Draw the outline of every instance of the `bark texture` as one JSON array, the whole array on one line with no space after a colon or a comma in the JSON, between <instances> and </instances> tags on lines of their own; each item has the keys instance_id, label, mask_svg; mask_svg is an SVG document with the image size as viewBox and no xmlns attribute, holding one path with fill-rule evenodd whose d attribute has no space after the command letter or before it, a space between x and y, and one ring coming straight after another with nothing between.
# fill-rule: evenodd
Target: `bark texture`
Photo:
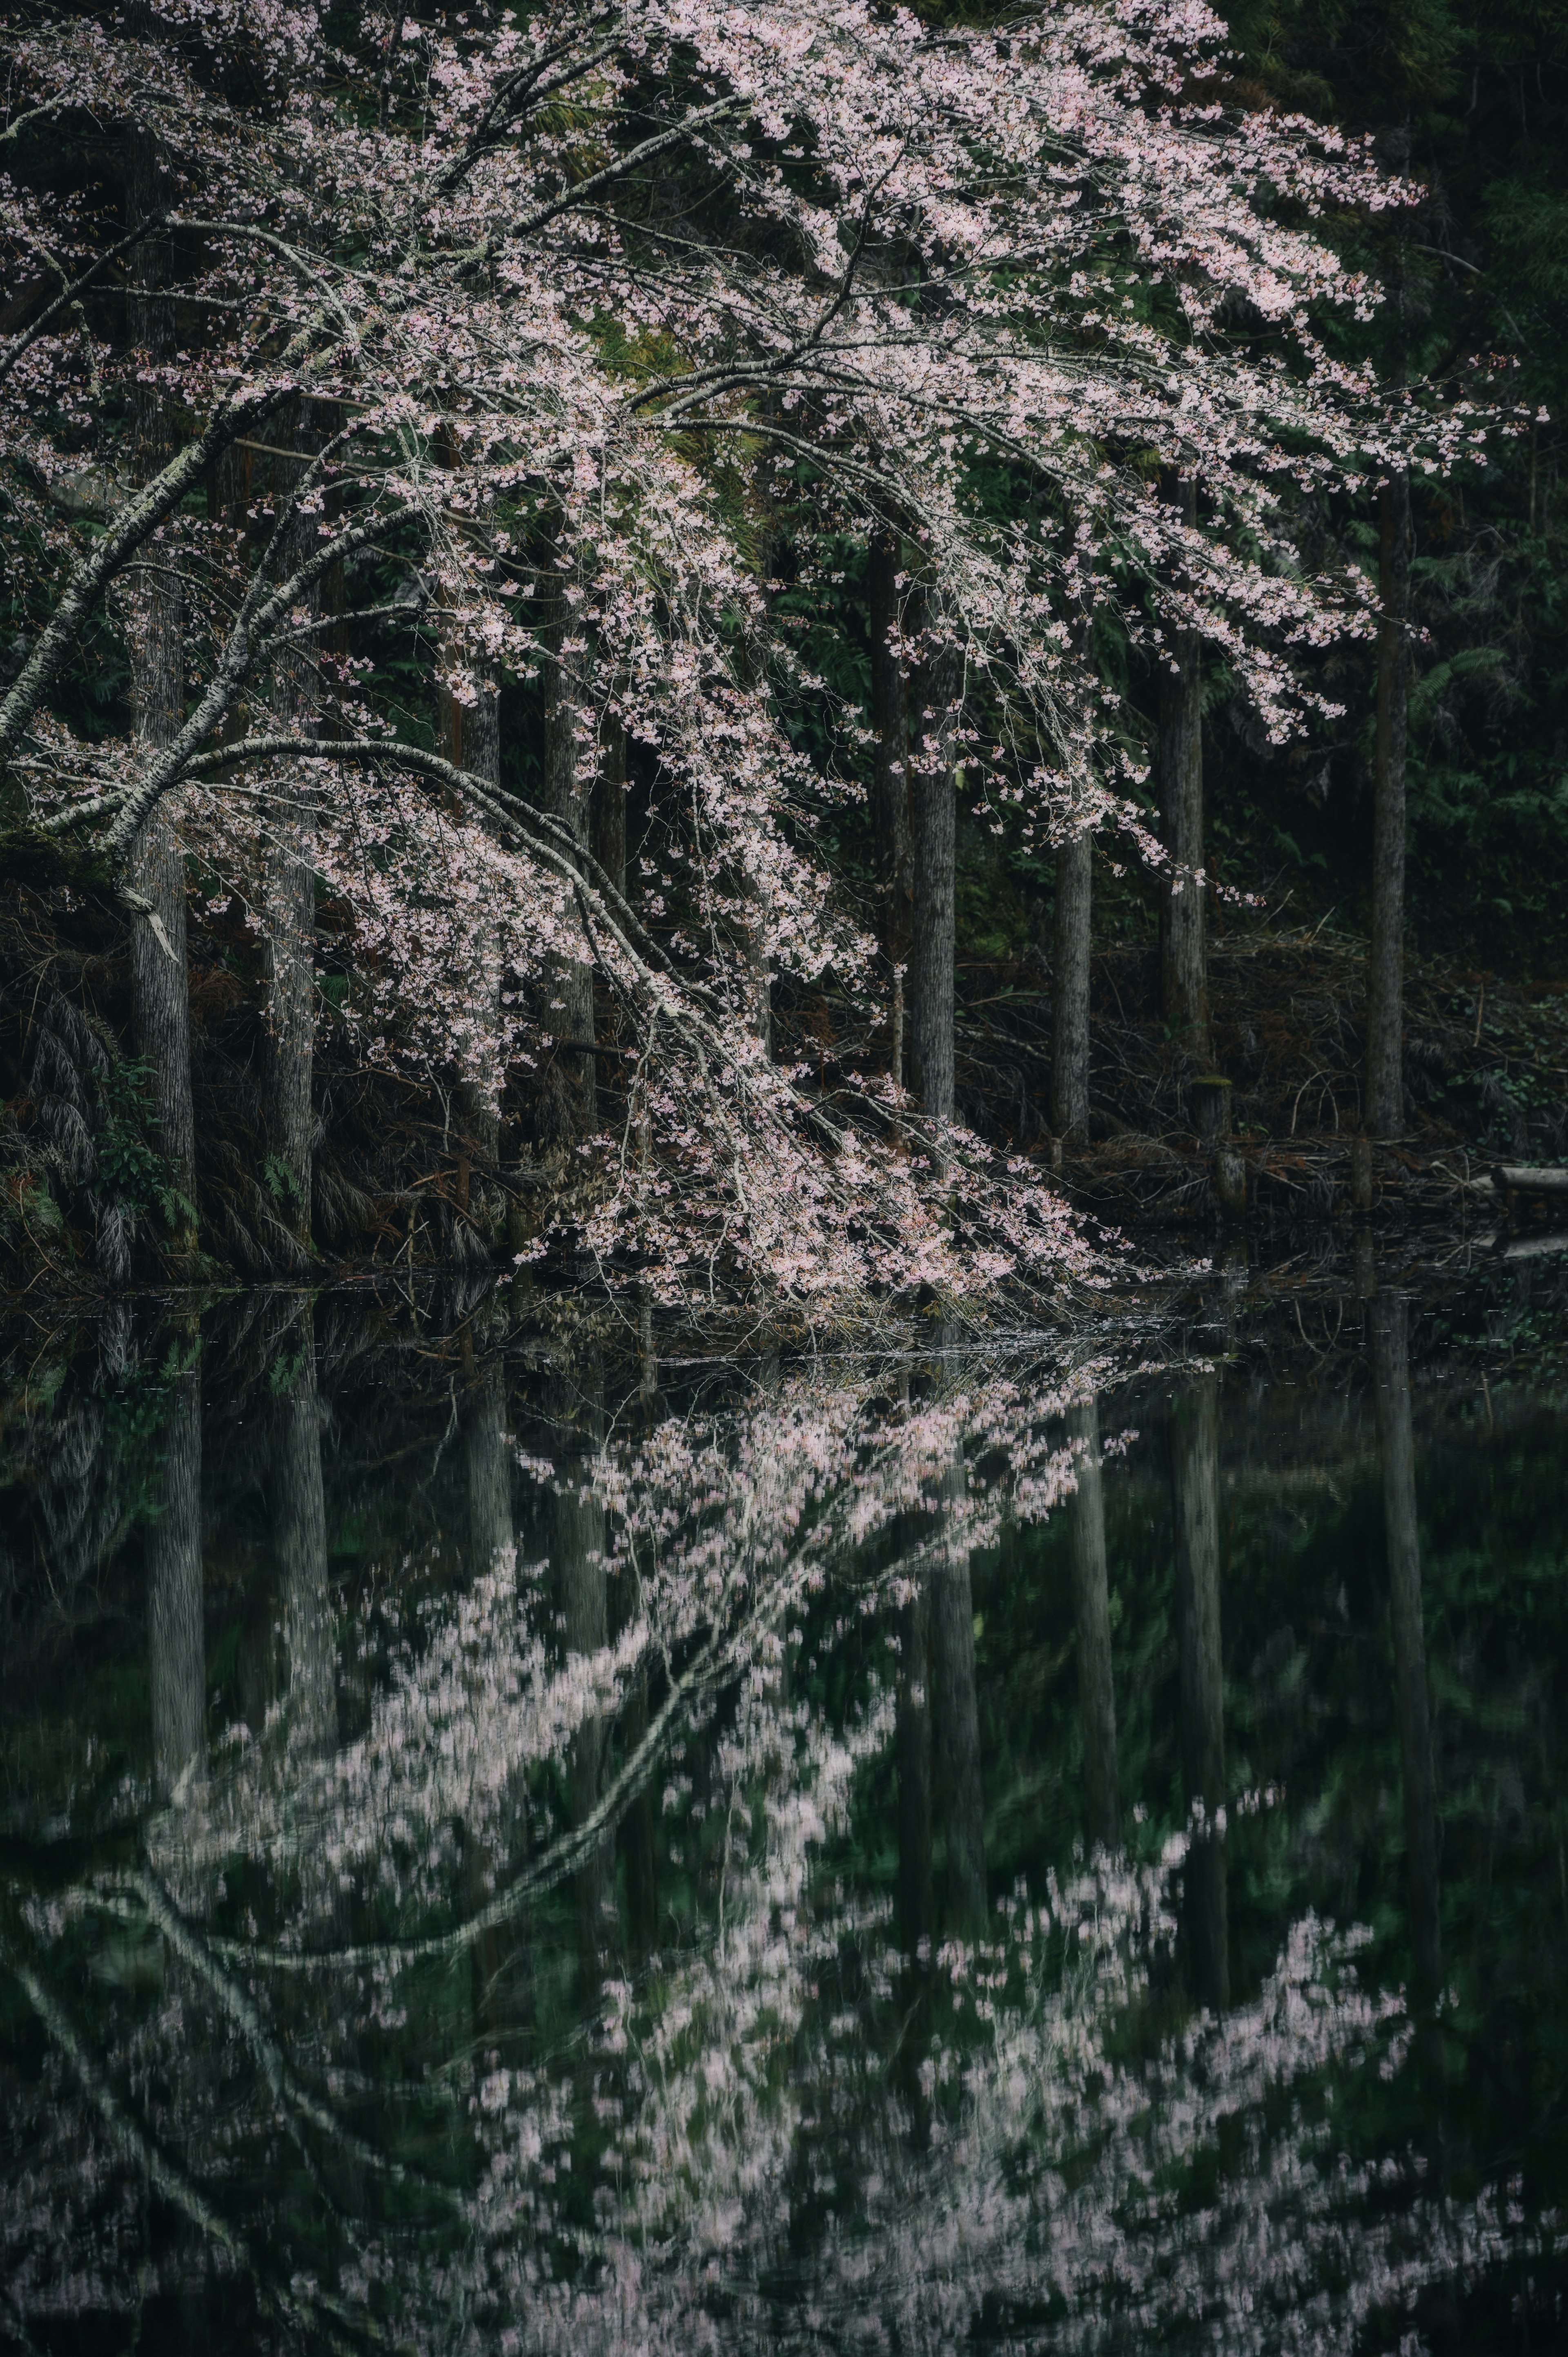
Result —
<instances>
[{"instance_id":1,"label":"bark texture","mask_svg":"<svg viewBox=\"0 0 1568 2357\"><path fill-rule=\"evenodd\" d=\"M310 1241L314 1127L312 1100L317 997L315 977L315 866L318 786L314 764L302 763L285 783L269 793L263 815L263 888L265 1006L263 1065L263 1105L278 1214L302 1264ZM280 656L274 676L273 708L280 726L304 737L315 734L317 714L317 657L314 640ZM317 538L310 520L296 518L284 537L278 565L284 578L313 552ZM281 468L275 497L285 500L303 468L274 461ZM303 414L290 419L290 436L305 447L312 428ZM301 601L302 613L314 619L319 609L319 589L314 585Z\"/></svg>"},{"instance_id":2,"label":"bark texture","mask_svg":"<svg viewBox=\"0 0 1568 2357\"><path fill-rule=\"evenodd\" d=\"M1092 897L1092 842L1087 834L1063 844L1057 855L1052 979L1051 1125L1057 1136L1069 1142L1083 1143L1089 1136L1090 996Z\"/></svg>"},{"instance_id":3,"label":"bark texture","mask_svg":"<svg viewBox=\"0 0 1568 2357\"><path fill-rule=\"evenodd\" d=\"M205 1657L201 1527L201 1417L199 1376L194 1367L178 1377L174 1386L171 1412L164 1431L157 1512L147 1543L151 1690L155 1769L157 1788L165 1796L201 1772L205 1749Z\"/></svg>"},{"instance_id":4,"label":"bark texture","mask_svg":"<svg viewBox=\"0 0 1568 2357\"><path fill-rule=\"evenodd\" d=\"M1219 1585L1219 1408L1217 1380L1209 1375L1192 1386L1177 1404L1171 1431L1179 1641L1182 1757L1186 1798L1195 1821L1186 1869L1185 1924L1193 1990L1199 2003L1219 2012L1229 2003L1229 1955L1225 1836L1217 1820L1226 1805L1223 1673Z\"/></svg>"},{"instance_id":5,"label":"bark texture","mask_svg":"<svg viewBox=\"0 0 1568 2357\"><path fill-rule=\"evenodd\" d=\"M1402 972L1406 834L1406 765L1410 667L1409 640L1411 517L1409 479L1402 473L1384 483L1380 502L1380 616L1379 642L1371 924L1368 970L1366 1123L1371 1135L1400 1136L1405 1126L1402 1073Z\"/></svg>"},{"instance_id":6,"label":"bark texture","mask_svg":"<svg viewBox=\"0 0 1568 2357\"><path fill-rule=\"evenodd\" d=\"M1090 1402L1069 1412L1069 1435L1084 1443L1077 1490L1070 1507L1077 1640L1077 1666L1084 1757L1085 1799L1090 1839L1112 1853L1121 1847L1119 1776L1098 1403Z\"/></svg>"},{"instance_id":7,"label":"bark texture","mask_svg":"<svg viewBox=\"0 0 1568 2357\"><path fill-rule=\"evenodd\" d=\"M195 1127L191 1089L185 875L182 858L162 806L151 814L133 848L127 874L132 888L151 904L151 914L134 917L130 931L133 1024L138 1057L149 1071L162 1151L179 1193L195 1207ZM133 736L151 751L167 748L179 730L184 698L183 606L177 545L166 525L145 544L126 581ZM162 398L155 384L137 382L134 393L134 469L138 485L152 483L172 454L172 440ZM138 131L131 135L128 161L128 227L150 219L159 201L160 163L155 141ZM175 348L173 303L154 294L128 303L130 338L156 363ZM135 283L152 289L166 285L171 272L167 233L154 232L131 249L128 264Z\"/></svg>"},{"instance_id":8,"label":"bark texture","mask_svg":"<svg viewBox=\"0 0 1568 2357\"><path fill-rule=\"evenodd\" d=\"M922 670L918 684L921 710L919 745L915 756L911 805L914 870L914 931L911 959L910 1017L914 1087L923 1109L940 1127L950 1125L954 1114L954 1009L956 808L953 758L962 674L958 651L942 648Z\"/></svg>"},{"instance_id":9,"label":"bark texture","mask_svg":"<svg viewBox=\"0 0 1568 2357\"><path fill-rule=\"evenodd\" d=\"M1403 1298L1379 1295L1370 1305L1375 1407L1381 1467L1396 1702L1402 1764L1412 1948L1420 2001L1429 2006L1443 1986L1437 1812L1424 1634L1408 1351L1408 1309Z\"/></svg>"}]
</instances>

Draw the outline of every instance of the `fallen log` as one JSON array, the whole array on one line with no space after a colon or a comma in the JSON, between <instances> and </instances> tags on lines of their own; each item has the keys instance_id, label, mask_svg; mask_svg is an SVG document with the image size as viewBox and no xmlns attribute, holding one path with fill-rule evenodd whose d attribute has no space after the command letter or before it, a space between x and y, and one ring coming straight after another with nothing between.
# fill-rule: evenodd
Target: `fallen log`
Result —
<instances>
[{"instance_id":1,"label":"fallen log","mask_svg":"<svg viewBox=\"0 0 1568 2357\"><path fill-rule=\"evenodd\" d=\"M1516 1198L1520 1196L1541 1197L1568 1196L1568 1166L1510 1166L1498 1164L1493 1167L1491 1178L1509 1225L1514 1223Z\"/></svg>"}]
</instances>

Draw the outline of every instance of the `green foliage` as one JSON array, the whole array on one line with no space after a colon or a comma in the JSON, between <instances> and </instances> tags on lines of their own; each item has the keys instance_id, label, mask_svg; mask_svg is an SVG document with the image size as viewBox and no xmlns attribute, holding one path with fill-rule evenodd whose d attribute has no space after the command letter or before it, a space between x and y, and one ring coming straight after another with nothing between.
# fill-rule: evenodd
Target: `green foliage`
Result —
<instances>
[{"instance_id":1,"label":"green foliage","mask_svg":"<svg viewBox=\"0 0 1568 2357\"><path fill-rule=\"evenodd\" d=\"M107 1113L94 1142L98 1171L102 1185L141 1211L158 1213L170 1233L195 1226L197 1210L175 1184L172 1171L155 1141L157 1119L147 1096L148 1068L115 1056L111 1060L106 1087Z\"/></svg>"}]
</instances>

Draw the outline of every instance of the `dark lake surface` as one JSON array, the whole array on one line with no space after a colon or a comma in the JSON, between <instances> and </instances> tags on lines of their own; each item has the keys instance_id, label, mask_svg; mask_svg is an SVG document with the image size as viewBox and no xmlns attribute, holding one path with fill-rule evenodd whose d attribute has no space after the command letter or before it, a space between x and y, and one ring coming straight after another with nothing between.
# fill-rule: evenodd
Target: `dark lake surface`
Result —
<instances>
[{"instance_id":1,"label":"dark lake surface","mask_svg":"<svg viewBox=\"0 0 1568 2357\"><path fill-rule=\"evenodd\" d=\"M974 1340L942 1331L917 1354L674 1364L494 1297L261 1294L190 1311L169 1300L1 1326L0 2342L41 2351L1539 2351L1568 2344L1568 1813L1562 1708L1568 1669L1568 1254L1375 1264L1365 1245L1259 1274L1237 1261L1099 1316L1092 1335Z\"/></svg>"}]
</instances>

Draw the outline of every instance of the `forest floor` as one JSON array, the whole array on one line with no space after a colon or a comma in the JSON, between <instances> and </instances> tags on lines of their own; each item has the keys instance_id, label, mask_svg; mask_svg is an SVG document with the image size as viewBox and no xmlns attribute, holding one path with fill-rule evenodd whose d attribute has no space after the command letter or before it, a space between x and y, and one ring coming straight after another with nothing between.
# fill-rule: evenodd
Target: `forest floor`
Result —
<instances>
[{"instance_id":1,"label":"forest floor","mask_svg":"<svg viewBox=\"0 0 1568 2357\"><path fill-rule=\"evenodd\" d=\"M1125 1228L1216 1222L1213 1144L1198 1137L1193 1082L1217 1074L1230 1082L1229 1146L1245 1167L1250 1220L1268 1232L1348 1211L1364 1056L1365 942L1337 934L1257 928L1210 943L1211 1058L1202 1065L1159 1018L1157 955L1153 946L1110 945L1092 961L1090 1143L1054 1156L1047 1125L1051 1022L1048 971L1036 959L960 964L958 1091L961 1117L1055 1169L1076 1203ZM1371 1154L1374 1212L1494 1221L1499 1209L1488 1175L1494 1163L1568 1164L1568 979L1520 982L1429 957L1407 963L1405 1044L1406 1135ZM843 1006L803 1002L785 1020L824 1069L886 1057L886 1048Z\"/></svg>"},{"instance_id":2,"label":"forest floor","mask_svg":"<svg viewBox=\"0 0 1568 2357\"><path fill-rule=\"evenodd\" d=\"M192 900L190 940L193 1071L199 1155L200 1270L173 1270L165 1241L175 1226L129 1039L128 972L122 929L111 915L13 884L0 891L0 1291L94 1287L106 1216L126 1223L132 1282L256 1280L301 1274L266 1155L259 1083L261 974L258 938L235 902ZM1040 958L960 963L958 1112L980 1134L1037 1162L1083 1210L1127 1232L1218 1224L1214 1145L1197 1136L1196 1060L1159 1022L1154 948L1111 943L1093 961L1090 1144L1059 1154L1047 1128L1050 1052L1049 974ZM451 1095L413 1067L403 1076L369 1066L333 1003L334 910L320 911L325 996L317 1047L313 1275L422 1266L487 1269L572 1206L564 1181L581 1168L518 1092L498 1174L480 1171L454 1124ZM1230 1152L1245 1167L1249 1224L1263 1242L1349 1210L1363 1052L1364 944L1342 935L1259 926L1221 934L1211 944L1212 1070L1230 1082ZM1515 982L1432 958L1412 959L1407 974L1407 1135L1372 1157L1373 1211L1477 1229L1498 1222L1487 1173L1493 1162L1568 1164L1568 980ZM776 993L776 1049L833 1093L850 1071L886 1070L890 1039L863 1003L780 984ZM601 1079L601 1120L618 1125L613 1061ZM570 1284L578 1273L571 1261L541 1275Z\"/></svg>"}]
</instances>

